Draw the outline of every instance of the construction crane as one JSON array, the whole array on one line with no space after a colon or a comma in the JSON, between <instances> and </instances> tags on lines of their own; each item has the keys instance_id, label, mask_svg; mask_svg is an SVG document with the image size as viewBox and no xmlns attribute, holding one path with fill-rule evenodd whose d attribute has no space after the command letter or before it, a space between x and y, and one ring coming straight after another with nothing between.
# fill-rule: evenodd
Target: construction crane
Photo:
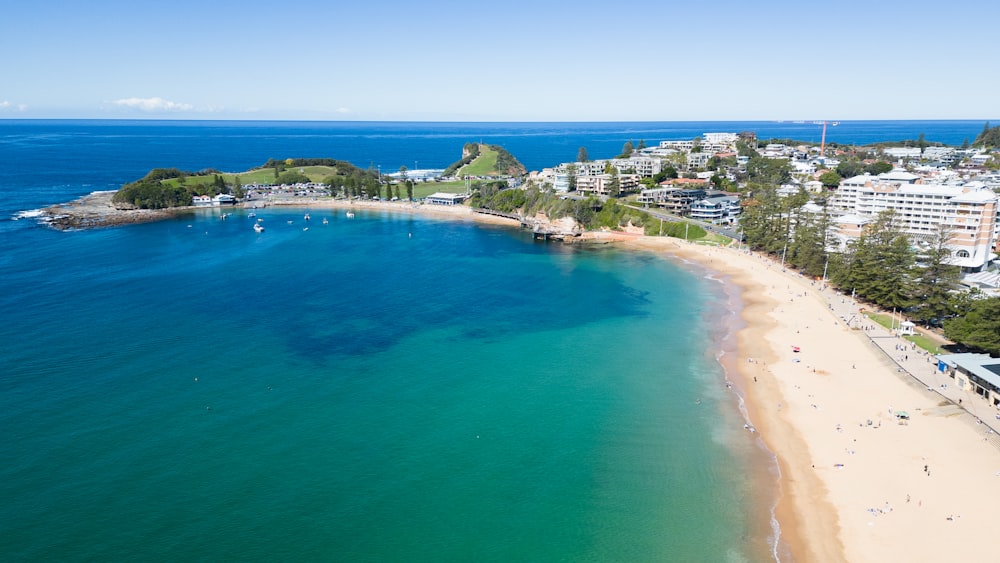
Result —
<instances>
[{"instance_id":1,"label":"construction crane","mask_svg":"<svg viewBox=\"0 0 1000 563\"><path fill-rule=\"evenodd\" d=\"M823 120L822 123L823 127L822 132L821 142L820 157L825 157L825 139L827 128L827 121ZM839 122L835 121L830 125L835 126L839 125Z\"/></svg>"}]
</instances>

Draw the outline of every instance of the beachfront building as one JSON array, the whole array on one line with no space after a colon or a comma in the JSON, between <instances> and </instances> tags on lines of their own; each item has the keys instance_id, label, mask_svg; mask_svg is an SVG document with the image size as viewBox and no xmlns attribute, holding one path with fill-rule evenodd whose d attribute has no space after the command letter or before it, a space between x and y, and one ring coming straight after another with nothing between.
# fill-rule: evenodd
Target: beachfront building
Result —
<instances>
[{"instance_id":1,"label":"beachfront building","mask_svg":"<svg viewBox=\"0 0 1000 563\"><path fill-rule=\"evenodd\" d=\"M695 205L699 202L706 202L698 205L697 213L699 219L714 222L727 222L740 214L741 208L738 197L716 190L710 190L703 188L663 187L659 188L642 190L638 199L639 203L660 208L670 213L677 215L695 217Z\"/></svg>"},{"instance_id":2,"label":"beachfront building","mask_svg":"<svg viewBox=\"0 0 1000 563\"><path fill-rule=\"evenodd\" d=\"M689 216L693 219L716 224L724 224L736 222L741 212L741 207L738 196L717 195L698 200L691 204Z\"/></svg>"},{"instance_id":3,"label":"beachfront building","mask_svg":"<svg viewBox=\"0 0 1000 563\"><path fill-rule=\"evenodd\" d=\"M429 204L437 205L452 206L461 204L465 198L465 194L457 194L437 192L430 195L425 198L425 202Z\"/></svg>"},{"instance_id":4,"label":"beachfront building","mask_svg":"<svg viewBox=\"0 0 1000 563\"><path fill-rule=\"evenodd\" d=\"M938 370L954 379L956 386L963 390L972 392L981 397L992 406L1000 408L1000 359L993 358L988 354L960 353L962 354L937 355L938 363Z\"/></svg>"},{"instance_id":5,"label":"beachfront building","mask_svg":"<svg viewBox=\"0 0 1000 563\"><path fill-rule=\"evenodd\" d=\"M917 244L930 240L943 225L951 234L949 245L953 253L949 262L968 272L983 270L995 256L993 249L998 229L998 194L982 182L976 181L959 184L928 184L919 176L903 171L894 171L879 176L863 175L843 180L831 199L830 206L831 211L849 216L851 229L841 231L836 234L844 243L858 235L863 223L857 219L874 219L880 212L895 210L899 228Z\"/></svg>"}]
</instances>

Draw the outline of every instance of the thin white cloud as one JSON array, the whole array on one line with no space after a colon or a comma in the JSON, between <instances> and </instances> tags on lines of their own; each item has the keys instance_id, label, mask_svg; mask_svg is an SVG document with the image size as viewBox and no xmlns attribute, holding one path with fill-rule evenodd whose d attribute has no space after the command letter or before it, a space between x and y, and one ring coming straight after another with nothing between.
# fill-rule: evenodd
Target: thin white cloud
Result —
<instances>
[{"instance_id":1,"label":"thin white cloud","mask_svg":"<svg viewBox=\"0 0 1000 563\"><path fill-rule=\"evenodd\" d=\"M341 114L350 114L354 112L348 108L344 107L340 107L335 110L335 112Z\"/></svg>"},{"instance_id":2,"label":"thin white cloud","mask_svg":"<svg viewBox=\"0 0 1000 563\"><path fill-rule=\"evenodd\" d=\"M17 111L22 112L26 111L28 107L26 104L15 104L7 100L0 100L0 111L4 111L13 110Z\"/></svg>"},{"instance_id":3,"label":"thin white cloud","mask_svg":"<svg viewBox=\"0 0 1000 563\"><path fill-rule=\"evenodd\" d=\"M115 105L120 107L145 111L188 111L194 109L193 105L170 101L159 97L143 98L132 97L121 99L114 101Z\"/></svg>"}]
</instances>

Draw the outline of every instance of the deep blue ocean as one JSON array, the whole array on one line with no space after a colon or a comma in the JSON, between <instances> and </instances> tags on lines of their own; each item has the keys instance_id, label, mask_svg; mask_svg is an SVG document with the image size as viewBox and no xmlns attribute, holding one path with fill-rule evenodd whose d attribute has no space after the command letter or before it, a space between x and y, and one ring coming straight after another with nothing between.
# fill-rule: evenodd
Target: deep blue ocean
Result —
<instances>
[{"instance_id":1,"label":"deep blue ocean","mask_svg":"<svg viewBox=\"0 0 1000 563\"><path fill-rule=\"evenodd\" d=\"M258 236L242 210L224 222L208 210L153 224L61 233L17 214L134 180L155 166L244 170L274 157L331 157L388 169L445 166L459 157L463 142L480 140L503 145L532 169L572 159L581 145L594 157L613 156L627 139L655 141L758 128L758 135L804 138L816 125L761 123L511 124L0 121L0 459L0 560L471 561L759 561L771 559L773 482L769 458L743 429L738 406L718 359L738 307L726 286L695 268L641 253L537 243L518 229L362 211L352 220L335 211L314 210L307 226L299 209L259 210L267 230ZM917 137L956 143L979 132L982 122L847 122L834 129L842 143Z\"/></svg>"}]
</instances>

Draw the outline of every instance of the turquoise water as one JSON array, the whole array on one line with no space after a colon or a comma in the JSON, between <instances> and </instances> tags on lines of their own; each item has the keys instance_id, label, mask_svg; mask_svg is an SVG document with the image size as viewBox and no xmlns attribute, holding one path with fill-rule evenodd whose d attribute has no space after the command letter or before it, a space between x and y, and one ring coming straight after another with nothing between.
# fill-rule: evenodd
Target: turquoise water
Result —
<instances>
[{"instance_id":1,"label":"turquoise water","mask_svg":"<svg viewBox=\"0 0 1000 563\"><path fill-rule=\"evenodd\" d=\"M257 236L241 211L224 222L209 212L151 224L66 234L35 226L3 238L0 341L1 499L0 557L6 560L687 561L759 560L766 558L767 504L760 476L746 468L760 454L747 440L715 356L726 299L721 285L701 279L701 274L644 254L537 243L519 230L361 211L350 221L341 212L313 210L310 224L296 210L264 210L265 232Z\"/></svg>"}]
</instances>

